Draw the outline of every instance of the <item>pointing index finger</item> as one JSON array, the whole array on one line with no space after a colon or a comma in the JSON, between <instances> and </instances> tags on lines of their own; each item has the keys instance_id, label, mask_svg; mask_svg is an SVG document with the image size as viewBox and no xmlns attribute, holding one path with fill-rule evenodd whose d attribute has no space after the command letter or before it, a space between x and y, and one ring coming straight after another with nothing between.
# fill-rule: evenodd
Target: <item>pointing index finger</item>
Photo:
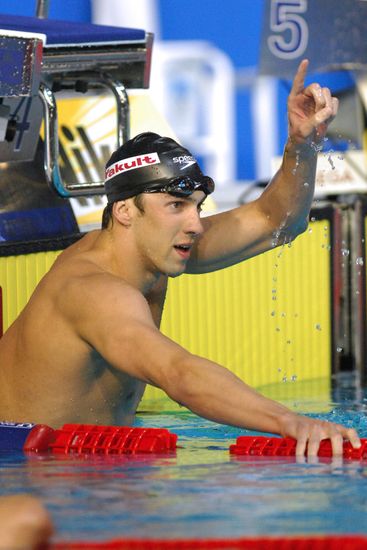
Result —
<instances>
[{"instance_id":1,"label":"pointing index finger","mask_svg":"<svg viewBox=\"0 0 367 550\"><path fill-rule=\"evenodd\" d=\"M305 79L307 72L309 61L305 59L301 61L300 65L299 65L295 76L293 82L292 88L290 94L291 96L295 96L302 92L305 86Z\"/></svg>"}]
</instances>

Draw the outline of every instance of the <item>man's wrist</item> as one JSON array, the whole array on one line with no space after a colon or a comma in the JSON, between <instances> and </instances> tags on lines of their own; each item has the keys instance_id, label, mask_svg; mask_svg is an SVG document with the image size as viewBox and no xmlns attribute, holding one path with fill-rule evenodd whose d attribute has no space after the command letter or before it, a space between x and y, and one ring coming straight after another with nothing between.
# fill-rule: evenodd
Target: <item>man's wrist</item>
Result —
<instances>
[{"instance_id":1,"label":"man's wrist","mask_svg":"<svg viewBox=\"0 0 367 550\"><path fill-rule=\"evenodd\" d=\"M293 423L298 421L300 415L294 412L289 409L279 414L277 419L279 428L279 433L282 437L286 437L290 435L291 429L291 426L295 424Z\"/></svg>"},{"instance_id":2,"label":"man's wrist","mask_svg":"<svg viewBox=\"0 0 367 550\"><path fill-rule=\"evenodd\" d=\"M317 155L322 149L322 145L312 142L307 142L299 143L295 141L292 137L288 137L286 144L285 143L284 153L289 157L293 156L298 158L302 157L303 158L313 158L317 157Z\"/></svg>"}]
</instances>

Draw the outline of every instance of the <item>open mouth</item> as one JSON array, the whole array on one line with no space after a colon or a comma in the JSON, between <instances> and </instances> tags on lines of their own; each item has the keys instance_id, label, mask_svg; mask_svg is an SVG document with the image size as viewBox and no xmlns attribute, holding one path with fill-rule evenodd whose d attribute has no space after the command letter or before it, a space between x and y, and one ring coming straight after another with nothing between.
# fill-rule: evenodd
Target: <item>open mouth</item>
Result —
<instances>
[{"instance_id":1,"label":"open mouth","mask_svg":"<svg viewBox=\"0 0 367 550\"><path fill-rule=\"evenodd\" d=\"M176 250L182 257L187 258L189 257L191 249L191 245L187 244L188 245L182 244L180 245L174 245L174 247Z\"/></svg>"}]
</instances>

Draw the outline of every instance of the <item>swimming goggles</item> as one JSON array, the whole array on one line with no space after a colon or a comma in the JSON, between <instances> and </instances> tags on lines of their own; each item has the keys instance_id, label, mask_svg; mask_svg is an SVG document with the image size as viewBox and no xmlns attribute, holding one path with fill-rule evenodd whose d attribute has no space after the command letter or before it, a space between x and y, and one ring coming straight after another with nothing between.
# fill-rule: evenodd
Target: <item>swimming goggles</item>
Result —
<instances>
[{"instance_id":1,"label":"swimming goggles","mask_svg":"<svg viewBox=\"0 0 367 550\"><path fill-rule=\"evenodd\" d=\"M144 193L167 193L179 197L187 197L197 190L202 190L206 195L211 194L214 190L215 185L213 179L208 176L202 176L198 182L187 176L181 176L170 180L166 185L162 185L162 183L155 184L144 190Z\"/></svg>"}]
</instances>

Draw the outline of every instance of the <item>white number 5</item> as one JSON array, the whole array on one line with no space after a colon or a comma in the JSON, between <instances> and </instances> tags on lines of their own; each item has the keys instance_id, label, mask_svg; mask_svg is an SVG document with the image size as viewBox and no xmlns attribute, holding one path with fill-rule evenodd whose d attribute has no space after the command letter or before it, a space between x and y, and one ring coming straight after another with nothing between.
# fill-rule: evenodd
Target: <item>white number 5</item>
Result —
<instances>
[{"instance_id":1,"label":"white number 5","mask_svg":"<svg viewBox=\"0 0 367 550\"><path fill-rule=\"evenodd\" d=\"M308 27L304 18L298 14L307 12L307 0L272 0L271 4L270 23L270 28L275 34L268 37L268 45L272 54L279 58L286 59L294 59L301 56L304 52L308 43Z\"/></svg>"}]
</instances>

